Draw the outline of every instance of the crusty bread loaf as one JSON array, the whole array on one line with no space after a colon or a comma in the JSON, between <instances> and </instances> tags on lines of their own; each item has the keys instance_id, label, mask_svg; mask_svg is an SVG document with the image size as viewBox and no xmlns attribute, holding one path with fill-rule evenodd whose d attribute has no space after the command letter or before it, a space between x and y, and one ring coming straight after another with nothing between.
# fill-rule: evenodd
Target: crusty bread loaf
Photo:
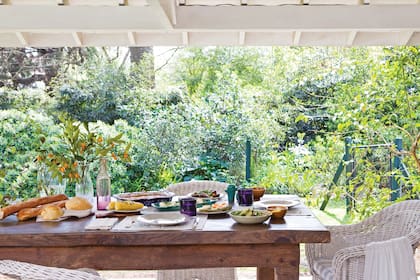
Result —
<instances>
[{"instance_id":1,"label":"crusty bread loaf","mask_svg":"<svg viewBox=\"0 0 420 280\"><path fill-rule=\"evenodd\" d=\"M44 220L55 220L59 218L63 215L64 212L63 209L55 205L49 205L42 208L40 215Z\"/></svg>"},{"instance_id":2,"label":"crusty bread loaf","mask_svg":"<svg viewBox=\"0 0 420 280\"><path fill-rule=\"evenodd\" d=\"M69 210L87 210L92 208L92 204L84 198L80 197L74 197L70 199L65 203L65 208Z\"/></svg>"},{"instance_id":3,"label":"crusty bread loaf","mask_svg":"<svg viewBox=\"0 0 420 280\"><path fill-rule=\"evenodd\" d=\"M38 198L33 198L26 201L21 202L11 205L5 207L0 209L0 219L3 219L8 216L12 214L17 212L22 209L29 208L37 207L37 206L67 199L67 196L63 194L60 194L56 195Z\"/></svg>"},{"instance_id":4,"label":"crusty bread loaf","mask_svg":"<svg viewBox=\"0 0 420 280\"><path fill-rule=\"evenodd\" d=\"M23 221L28 220L32 218L34 218L41 214L42 208L51 205L55 205L61 208L62 208L65 206L65 202L68 200L61 200L63 201L54 202L49 204L38 206L39 207L21 209L16 215L19 221Z\"/></svg>"}]
</instances>

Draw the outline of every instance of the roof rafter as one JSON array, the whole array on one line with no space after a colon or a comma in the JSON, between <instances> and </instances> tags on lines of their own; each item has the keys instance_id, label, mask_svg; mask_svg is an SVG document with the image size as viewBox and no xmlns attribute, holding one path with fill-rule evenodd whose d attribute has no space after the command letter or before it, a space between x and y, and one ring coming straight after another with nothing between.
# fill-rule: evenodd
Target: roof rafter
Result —
<instances>
[{"instance_id":1,"label":"roof rafter","mask_svg":"<svg viewBox=\"0 0 420 280\"><path fill-rule=\"evenodd\" d=\"M173 27L174 21L176 24L176 18L174 18L175 4L174 0L149 0L149 2L150 6L162 24L162 26L166 29L172 29Z\"/></svg>"},{"instance_id":2,"label":"roof rafter","mask_svg":"<svg viewBox=\"0 0 420 280\"><path fill-rule=\"evenodd\" d=\"M307 0L307 5L301 5L302 0L147 0L0 0L0 47L42 46L109 46L192 45L196 46L213 45L323 45L353 46L368 45L420 45L420 0L365 0L363 5L355 5L360 0ZM389 4L399 2L417 1L418 4ZM210 3L212 4L195 6L187 5L193 3ZM331 3L345 3L349 3L345 5L334 5ZM375 2L388 3L371 5ZM314 5L310 3L324 3L319 5ZM225 3L237 3L232 6ZM283 4L296 2L300 4Z\"/></svg>"},{"instance_id":3,"label":"roof rafter","mask_svg":"<svg viewBox=\"0 0 420 280\"><path fill-rule=\"evenodd\" d=\"M177 11L178 19L176 29L223 30L311 30L349 30L353 29L372 30L395 29L420 29L420 5L408 5L354 6L350 5L344 6L335 5L317 6L288 5L286 6L214 6L210 7L198 6L178 6Z\"/></svg>"}]
</instances>

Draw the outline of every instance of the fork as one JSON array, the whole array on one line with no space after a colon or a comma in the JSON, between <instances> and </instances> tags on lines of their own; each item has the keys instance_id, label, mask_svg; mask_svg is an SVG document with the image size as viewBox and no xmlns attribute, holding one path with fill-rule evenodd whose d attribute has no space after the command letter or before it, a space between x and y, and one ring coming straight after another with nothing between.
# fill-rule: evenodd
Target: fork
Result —
<instances>
[{"instance_id":1,"label":"fork","mask_svg":"<svg viewBox=\"0 0 420 280\"><path fill-rule=\"evenodd\" d=\"M199 217L196 217L192 226L192 230L195 230L198 225L199 221Z\"/></svg>"}]
</instances>

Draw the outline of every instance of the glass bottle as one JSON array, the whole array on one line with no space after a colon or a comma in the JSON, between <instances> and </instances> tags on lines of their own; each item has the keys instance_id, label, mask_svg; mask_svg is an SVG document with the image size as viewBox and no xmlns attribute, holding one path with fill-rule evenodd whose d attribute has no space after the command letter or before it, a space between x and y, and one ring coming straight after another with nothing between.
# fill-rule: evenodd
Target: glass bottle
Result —
<instances>
[{"instance_id":1,"label":"glass bottle","mask_svg":"<svg viewBox=\"0 0 420 280\"><path fill-rule=\"evenodd\" d=\"M100 161L100 167L96 182L97 207L98 210L106 210L109 203L110 203L111 199L111 184L110 177L107 171L107 164L106 158L101 158Z\"/></svg>"},{"instance_id":2,"label":"glass bottle","mask_svg":"<svg viewBox=\"0 0 420 280\"><path fill-rule=\"evenodd\" d=\"M89 169L89 164L83 163L78 164L80 180L76 185L75 192L76 196L82 197L86 199L90 202L92 203L94 202L93 198L93 185L90 174Z\"/></svg>"}]
</instances>

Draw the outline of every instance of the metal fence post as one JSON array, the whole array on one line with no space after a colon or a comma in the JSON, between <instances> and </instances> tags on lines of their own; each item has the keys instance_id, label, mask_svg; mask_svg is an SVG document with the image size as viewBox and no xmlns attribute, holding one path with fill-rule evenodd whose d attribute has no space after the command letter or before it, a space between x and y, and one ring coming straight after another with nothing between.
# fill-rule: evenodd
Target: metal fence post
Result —
<instances>
[{"instance_id":1,"label":"metal fence post","mask_svg":"<svg viewBox=\"0 0 420 280\"><path fill-rule=\"evenodd\" d=\"M246 142L246 159L245 174L245 178L247 182L249 182L251 177L251 143L249 139L247 139Z\"/></svg>"},{"instance_id":2,"label":"metal fence post","mask_svg":"<svg viewBox=\"0 0 420 280\"><path fill-rule=\"evenodd\" d=\"M391 201L395 201L397 199L401 196L401 189L398 184L395 173L396 172L401 169L401 159L400 154L395 154L393 160L393 164L391 186ZM402 146L402 138L399 137L394 140L394 143L398 152L401 152L403 147Z\"/></svg>"},{"instance_id":3,"label":"metal fence post","mask_svg":"<svg viewBox=\"0 0 420 280\"><path fill-rule=\"evenodd\" d=\"M350 137L346 137L345 140L345 154L343 158L345 162L346 170L346 175L345 173L346 179L346 192L349 192L349 190L348 186L351 178L350 177L352 173L353 169L353 165L349 164L349 162L351 158L351 150L352 138ZM352 206L352 202L349 196L346 196L346 209L347 213L351 210Z\"/></svg>"}]
</instances>

